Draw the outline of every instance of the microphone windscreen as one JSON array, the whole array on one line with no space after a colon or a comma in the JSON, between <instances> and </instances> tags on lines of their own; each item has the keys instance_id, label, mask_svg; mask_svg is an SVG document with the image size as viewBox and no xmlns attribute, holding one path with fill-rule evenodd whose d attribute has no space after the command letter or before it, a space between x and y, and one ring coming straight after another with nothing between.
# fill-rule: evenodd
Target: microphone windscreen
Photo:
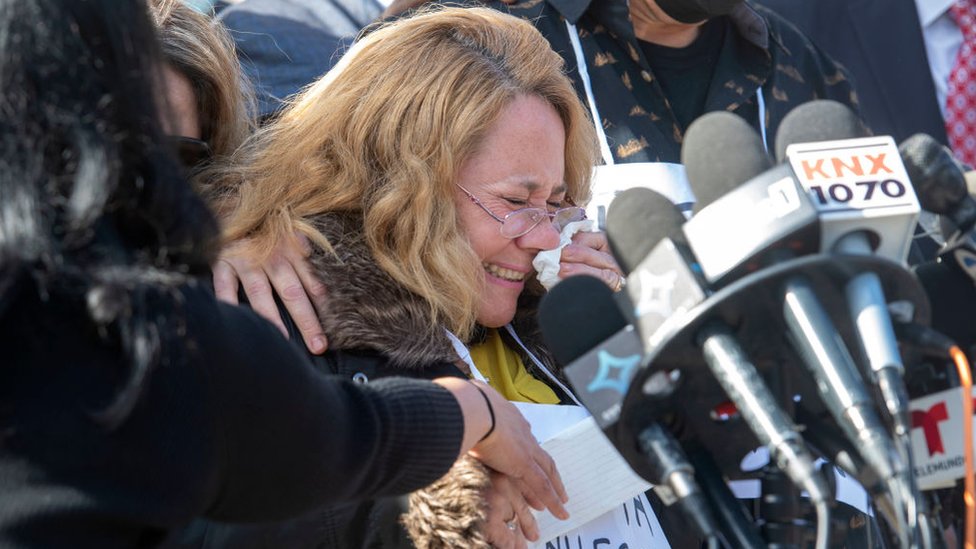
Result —
<instances>
[{"instance_id":1,"label":"microphone windscreen","mask_svg":"<svg viewBox=\"0 0 976 549\"><path fill-rule=\"evenodd\" d=\"M957 207L968 195L967 181L961 166L946 147L930 136L922 133L909 137L898 146L905 167L922 208L930 212L944 215L954 211Z\"/></svg>"},{"instance_id":2,"label":"microphone windscreen","mask_svg":"<svg viewBox=\"0 0 976 549\"><path fill-rule=\"evenodd\" d=\"M680 229L685 220L684 215L668 198L648 188L638 187L626 190L615 197L607 212L607 235L611 250L626 275L634 270L661 239L668 237L683 242L684 236Z\"/></svg>"},{"instance_id":3,"label":"microphone windscreen","mask_svg":"<svg viewBox=\"0 0 976 549\"><path fill-rule=\"evenodd\" d=\"M725 111L717 111L701 116L690 125L684 137L680 159L685 166L689 182L696 199L695 212L699 211L738 186L768 169L771 165L760 137L746 121L739 116Z\"/></svg>"},{"instance_id":4,"label":"microphone windscreen","mask_svg":"<svg viewBox=\"0 0 976 549\"><path fill-rule=\"evenodd\" d=\"M786 115L780 125L776 138L776 160L781 163L786 161L786 149L790 144L815 142L868 137L870 133L856 114L846 105L830 100L816 100L799 105Z\"/></svg>"},{"instance_id":5,"label":"microphone windscreen","mask_svg":"<svg viewBox=\"0 0 976 549\"><path fill-rule=\"evenodd\" d=\"M628 323L614 300L613 293L604 282L594 277L582 275L567 278L556 285L542 299L539 310L539 321L544 341L558 362L563 365L568 365L624 328Z\"/></svg>"}]
</instances>

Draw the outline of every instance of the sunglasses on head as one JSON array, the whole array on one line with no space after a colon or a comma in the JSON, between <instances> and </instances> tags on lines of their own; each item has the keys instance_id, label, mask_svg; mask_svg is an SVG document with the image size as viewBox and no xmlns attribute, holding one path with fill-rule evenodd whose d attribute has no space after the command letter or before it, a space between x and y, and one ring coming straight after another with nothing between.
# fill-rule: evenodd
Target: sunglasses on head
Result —
<instances>
[{"instance_id":1,"label":"sunglasses on head","mask_svg":"<svg viewBox=\"0 0 976 549\"><path fill-rule=\"evenodd\" d=\"M167 140L171 149L178 159L184 168L191 171L199 168L212 158L212 150L208 144L204 141L199 139L181 136L168 136Z\"/></svg>"}]
</instances>

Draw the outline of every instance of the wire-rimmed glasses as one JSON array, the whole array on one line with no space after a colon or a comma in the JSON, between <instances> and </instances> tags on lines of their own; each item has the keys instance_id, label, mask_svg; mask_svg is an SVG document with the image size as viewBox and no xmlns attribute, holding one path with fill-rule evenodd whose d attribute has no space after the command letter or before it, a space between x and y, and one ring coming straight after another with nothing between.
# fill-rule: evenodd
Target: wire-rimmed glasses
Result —
<instances>
[{"instance_id":1,"label":"wire-rimmed glasses","mask_svg":"<svg viewBox=\"0 0 976 549\"><path fill-rule=\"evenodd\" d=\"M545 219L549 218L559 232L569 223L586 219L585 211L582 207L574 206L567 207L551 212L544 208L530 207L518 209L507 214L502 218L496 215L470 192L459 184L454 184L465 193L472 202L478 206L490 216L501 224L500 231L504 237L515 239L528 233L541 223Z\"/></svg>"}]
</instances>

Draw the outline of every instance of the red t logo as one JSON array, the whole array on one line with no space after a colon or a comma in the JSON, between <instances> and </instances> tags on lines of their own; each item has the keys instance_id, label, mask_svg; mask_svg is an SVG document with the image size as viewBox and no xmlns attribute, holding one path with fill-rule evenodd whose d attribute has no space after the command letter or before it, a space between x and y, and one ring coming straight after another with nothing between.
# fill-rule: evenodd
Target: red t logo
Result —
<instances>
[{"instance_id":1,"label":"red t logo","mask_svg":"<svg viewBox=\"0 0 976 549\"><path fill-rule=\"evenodd\" d=\"M927 411L911 411L912 428L922 428L925 436L928 452L930 457L940 453L945 453L941 436L938 425L942 422L948 420L947 405L943 402L933 406Z\"/></svg>"}]
</instances>

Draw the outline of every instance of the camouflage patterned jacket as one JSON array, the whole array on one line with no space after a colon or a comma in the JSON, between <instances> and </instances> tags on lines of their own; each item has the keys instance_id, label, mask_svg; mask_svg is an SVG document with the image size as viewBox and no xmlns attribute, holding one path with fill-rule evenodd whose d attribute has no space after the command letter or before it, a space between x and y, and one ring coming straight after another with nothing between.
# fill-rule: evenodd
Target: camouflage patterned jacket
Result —
<instances>
[{"instance_id":1,"label":"camouflage patterned jacket","mask_svg":"<svg viewBox=\"0 0 976 549\"><path fill-rule=\"evenodd\" d=\"M598 111L616 162L679 162L683 132L671 110L668 99L655 77L634 33L625 0L524 0L511 6L491 1L492 7L531 20L565 59L567 71L584 101L586 97L566 23L575 23ZM726 33L711 82L702 82L709 90L703 113L724 110L739 114L759 131L759 110L755 91L761 86L766 109L765 124L770 146L783 117L794 107L815 99L832 99L856 108L856 96L845 71L788 22L766 8L746 3L726 17L733 32Z\"/></svg>"}]
</instances>

